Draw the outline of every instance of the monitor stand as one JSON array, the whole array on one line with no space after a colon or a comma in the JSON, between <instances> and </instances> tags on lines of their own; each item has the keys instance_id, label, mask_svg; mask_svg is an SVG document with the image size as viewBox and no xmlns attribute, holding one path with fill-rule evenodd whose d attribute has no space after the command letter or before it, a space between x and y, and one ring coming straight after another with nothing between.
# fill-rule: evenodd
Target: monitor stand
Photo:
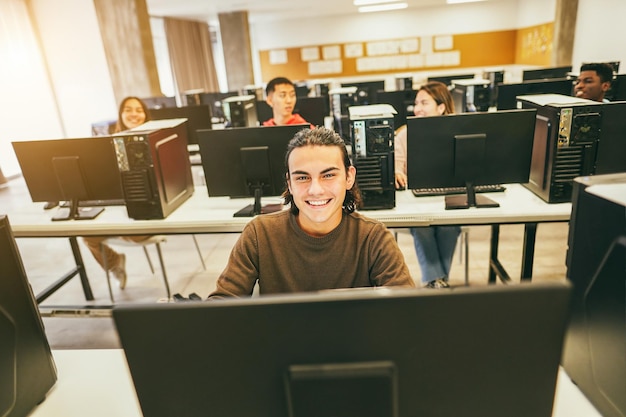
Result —
<instances>
[{"instance_id":1,"label":"monitor stand","mask_svg":"<svg viewBox=\"0 0 626 417\"><path fill-rule=\"evenodd\" d=\"M466 194L454 195L445 196L445 210L463 209L467 209L471 207L482 208L497 207L501 206L497 202L483 195L477 195L475 191L473 183L466 183Z\"/></svg>"},{"instance_id":2,"label":"monitor stand","mask_svg":"<svg viewBox=\"0 0 626 417\"><path fill-rule=\"evenodd\" d=\"M255 188L254 195L254 203L249 205L234 213L233 217L253 217L259 214L265 214L279 211L283 208L282 204L270 204L263 206L261 204L261 188Z\"/></svg>"},{"instance_id":3,"label":"monitor stand","mask_svg":"<svg viewBox=\"0 0 626 417\"><path fill-rule=\"evenodd\" d=\"M72 200L68 202L69 207L61 207L58 209L56 214L52 217L52 221L79 220L88 220L96 218L104 209L103 207L79 207L78 200Z\"/></svg>"}]
</instances>

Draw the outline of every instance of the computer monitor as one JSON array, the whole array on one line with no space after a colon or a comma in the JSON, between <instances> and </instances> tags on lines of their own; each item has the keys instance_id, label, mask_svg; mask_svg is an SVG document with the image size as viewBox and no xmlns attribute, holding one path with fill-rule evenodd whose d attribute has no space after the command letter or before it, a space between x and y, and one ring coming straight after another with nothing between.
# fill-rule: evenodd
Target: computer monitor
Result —
<instances>
[{"instance_id":1,"label":"computer monitor","mask_svg":"<svg viewBox=\"0 0 626 417\"><path fill-rule=\"evenodd\" d=\"M0 416L26 416L38 404L45 399L47 393L57 380L57 374L44 328L31 287L27 278L20 254L12 232L8 217L0 214L0 384Z\"/></svg>"},{"instance_id":2,"label":"computer monitor","mask_svg":"<svg viewBox=\"0 0 626 417\"><path fill-rule=\"evenodd\" d=\"M298 97L294 108L293 113L301 116L308 122L315 126L324 126L324 121L325 117L330 116L330 108L328 97ZM272 108L268 105L266 101L262 101L256 100L256 107L259 125L273 117L273 113Z\"/></svg>"},{"instance_id":3,"label":"computer monitor","mask_svg":"<svg viewBox=\"0 0 626 417\"><path fill-rule=\"evenodd\" d=\"M364 288L200 302L114 306L113 316L143 413L145 417L210 415L236 417L285 417L338 416L383 417L416 416L551 417L559 365L568 313L570 288L564 281L529 285L462 287L447 291L426 291L419 289ZM315 279L315 270L310 275L301 279Z\"/></svg>"},{"instance_id":4,"label":"computer monitor","mask_svg":"<svg viewBox=\"0 0 626 417\"><path fill-rule=\"evenodd\" d=\"M378 91L385 90L385 80L375 80L377 81L357 82L352 82L342 83L340 87L357 87L356 96L356 105L365 105L374 104L379 102L377 97Z\"/></svg>"},{"instance_id":5,"label":"computer monitor","mask_svg":"<svg viewBox=\"0 0 626 417\"><path fill-rule=\"evenodd\" d=\"M626 101L626 74L617 74L613 79L609 91L608 90L604 97L610 101Z\"/></svg>"},{"instance_id":6,"label":"computer monitor","mask_svg":"<svg viewBox=\"0 0 626 417\"><path fill-rule=\"evenodd\" d=\"M69 207L59 208L52 220L91 219L102 213L103 207L79 207L79 201L108 200L123 200L124 197L117 157L111 137L100 137L23 141L11 142L33 202L65 201L69 202Z\"/></svg>"},{"instance_id":7,"label":"computer monitor","mask_svg":"<svg viewBox=\"0 0 626 417\"><path fill-rule=\"evenodd\" d=\"M407 175L409 188L467 187L467 194L446 196L446 209L459 209L473 207L497 207L499 204L483 195L476 195L474 185L510 183L527 183L529 178L536 114L536 109L525 109L498 112L456 114L428 117L409 117L407 121Z\"/></svg>"},{"instance_id":8,"label":"computer monitor","mask_svg":"<svg viewBox=\"0 0 626 417\"><path fill-rule=\"evenodd\" d=\"M226 120L222 104L222 100L229 97L237 96L240 94L236 91L224 92L216 92L200 93L198 96L202 104L209 105L211 109L212 121L214 123L224 123Z\"/></svg>"},{"instance_id":9,"label":"computer monitor","mask_svg":"<svg viewBox=\"0 0 626 417\"><path fill-rule=\"evenodd\" d=\"M507 84L498 84L497 110L509 110L518 108L517 100L517 96L535 94L559 94L571 96L573 91L573 81L565 78L560 79L529 81L521 83Z\"/></svg>"},{"instance_id":10,"label":"computer monitor","mask_svg":"<svg viewBox=\"0 0 626 417\"><path fill-rule=\"evenodd\" d=\"M445 75L428 77L427 80L428 82L437 81L441 82L447 85L447 86L451 86L452 85L452 81L458 79L470 79L475 78L475 74L471 73L473 74L465 74L449 75Z\"/></svg>"},{"instance_id":11,"label":"computer monitor","mask_svg":"<svg viewBox=\"0 0 626 417\"><path fill-rule=\"evenodd\" d=\"M197 144L198 142L196 131L200 129L212 129L212 119L210 106L206 104L201 105L196 105L180 107L169 107L150 110L150 115L153 120L173 119L186 118L187 120L187 132L188 144Z\"/></svg>"},{"instance_id":12,"label":"computer monitor","mask_svg":"<svg viewBox=\"0 0 626 417\"><path fill-rule=\"evenodd\" d=\"M568 76L572 71L572 66L561 66L559 67L554 67L544 68L529 70L523 70L522 77L523 81L536 80L542 80L564 78Z\"/></svg>"},{"instance_id":13,"label":"computer monitor","mask_svg":"<svg viewBox=\"0 0 626 417\"><path fill-rule=\"evenodd\" d=\"M236 128L219 130L202 130L198 131L199 148L209 196L249 197L254 197L254 203L235 213L235 217L248 217L278 209L275 205L261 207L261 196L280 196L284 190L286 184L285 175L287 171L284 162L288 143L298 131L310 127L306 125L287 125L284 126Z\"/></svg>"},{"instance_id":14,"label":"computer monitor","mask_svg":"<svg viewBox=\"0 0 626 417\"><path fill-rule=\"evenodd\" d=\"M413 111L415 99L417 92L416 90L400 90L396 91L379 91L377 94L378 104L390 104L397 112L394 116L394 128L396 129L405 124L408 116L414 116Z\"/></svg>"},{"instance_id":15,"label":"computer monitor","mask_svg":"<svg viewBox=\"0 0 626 417\"><path fill-rule=\"evenodd\" d=\"M150 109L158 109L168 107L176 107L177 105L176 101L176 97L159 96L155 97L141 98L141 99L146 105Z\"/></svg>"}]
</instances>

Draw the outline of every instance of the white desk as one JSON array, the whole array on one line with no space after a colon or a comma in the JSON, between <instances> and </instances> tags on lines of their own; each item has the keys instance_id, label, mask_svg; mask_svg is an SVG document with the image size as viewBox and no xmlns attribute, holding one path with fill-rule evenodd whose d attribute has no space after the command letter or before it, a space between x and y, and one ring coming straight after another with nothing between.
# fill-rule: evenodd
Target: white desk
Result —
<instances>
[{"instance_id":1,"label":"white desk","mask_svg":"<svg viewBox=\"0 0 626 417\"><path fill-rule=\"evenodd\" d=\"M50 219L55 209L48 211L43 211L43 203L27 203L8 214L15 237L60 237L100 235L165 234L186 234L240 232L251 218L233 218L233 213L248 204L252 204L252 199L231 199L227 197L215 197L209 198L206 187L197 187L192 197L165 219L151 220L135 220L128 218L125 206L109 207L94 220L77 220L53 222ZM483 225L540 222L566 221L570 218L571 203L548 204L520 184L509 184L505 193L491 193L487 195L501 204L498 208L474 208L463 210L444 210L444 196L415 198L409 190L396 192L396 207L392 209L363 211L363 214L380 221L390 228L456 224L461 225ZM263 199L263 203L281 201L276 197Z\"/></svg>"},{"instance_id":2,"label":"white desk","mask_svg":"<svg viewBox=\"0 0 626 417\"><path fill-rule=\"evenodd\" d=\"M85 417L108 417L119 416L130 417L142 415L122 349L110 350L55 350L53 354L58 370L58 380L43 403L38 406L31 414L32 417ZM556 390L553 417L599 417L601 416L561 369Z\"/></svg>"},{"instance_id":3,"label":"white desk","mask_svg":"<svg viewBox=\"0 0 626 417\"><path fill-rule=\"evenodd\" d=\"M93 299L76 239L77 236L104 235L189 234L241 232L250 219L233 217L234 213L246 205L252 203L252 199L231 199L227 197L209 197L206 187L196 187L194 194L176 210L165 219L149 220L138 220L130 219L124 206L107 207L95 220L50 221L54 210L44 211L42 203L27 202L8 213L11 226L16 237L69 237L77 267L38 295L38 302L42 301L61 287L76 274L80 275L86 299ZM510 278L498 260L499 228L501 224L525 224L521 279L531 279L537 223L569 221L571 209L571 203L548 204L520 184L508 184L506 192L486 194L500 204L500 208L473 208L462 210L445 210L443 196L415 198L409 189L396 193L396 207L392 209L363 211L364 214L380 221L390 228L415 227L437 225L490 225L492 229L489 278L489 283L495 283L497 276L508 282ZM281 202L278 197L264 199L263 204Z\"/></svg>"}]
</instances>

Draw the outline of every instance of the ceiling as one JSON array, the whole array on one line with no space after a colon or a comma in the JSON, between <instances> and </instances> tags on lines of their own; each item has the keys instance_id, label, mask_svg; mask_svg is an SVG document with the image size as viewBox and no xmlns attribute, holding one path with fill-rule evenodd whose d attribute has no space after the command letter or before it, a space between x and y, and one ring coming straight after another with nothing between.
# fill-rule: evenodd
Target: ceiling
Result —
<instances>
[{"instance_id":1,"label":"ceiling","mask_svg":"<svg viewBox=\"0 0 626 417\"><path fill-rule=\"evenodd\" d=\"M282 20L290 18L300 18L304 16L312 18L330 15L339 15L357 13L357 7L352 4L352 0L146 0L150 16L165 16L212 22L216 22L218 14L237 11L247 10L250 22L261 21ZM446 0L398 0L407 2L410 8L441 6L446 4Z\"/></svg>"}]
</instances>

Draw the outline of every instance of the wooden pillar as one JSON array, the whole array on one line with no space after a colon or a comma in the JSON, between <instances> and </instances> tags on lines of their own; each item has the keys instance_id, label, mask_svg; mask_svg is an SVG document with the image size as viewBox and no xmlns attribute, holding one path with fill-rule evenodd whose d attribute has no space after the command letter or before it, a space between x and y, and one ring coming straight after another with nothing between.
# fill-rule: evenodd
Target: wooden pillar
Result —
<instances>
[{"instance_id":1,"label":"wooden pillar","mask_svg":"<svg viewBox=\"0 0 626 417\"><path fill-rule=\"evenodd\" d=\"M557 0L556 5L556 10L554 30L554 38L552 60L553 66L566 66L572 64L573 49L578 7L578 0ZM573 71L578 70L573 68Z\"/></svg>"},{"instance_id":2,"label":"wooden pillar","mask_svg":"<svg viewBox=\"0 0 626 417\"><path fill-rule=\"evenodd\" d=\"M221 13L218 15L220 27L220 31L224 57L227 76L228 90L239 90L248 85L253 84L254 80L252 60L252 53L248 21L248 15L247 11L237 11L239 12Z\"/></svg>"},{"instance_id":3,"label":"wooden pillar","mask_svg":"<svg viewBox=\"0 0 626 417\"><path fill-rule=\"evenodd\" d=\"M118 104L126 96L134 96L145 97L160 96L161 92L147 6L145 0L94 0L95 7L110 74L112 79L114 95Z\"/></svg>"}]
</instances>

